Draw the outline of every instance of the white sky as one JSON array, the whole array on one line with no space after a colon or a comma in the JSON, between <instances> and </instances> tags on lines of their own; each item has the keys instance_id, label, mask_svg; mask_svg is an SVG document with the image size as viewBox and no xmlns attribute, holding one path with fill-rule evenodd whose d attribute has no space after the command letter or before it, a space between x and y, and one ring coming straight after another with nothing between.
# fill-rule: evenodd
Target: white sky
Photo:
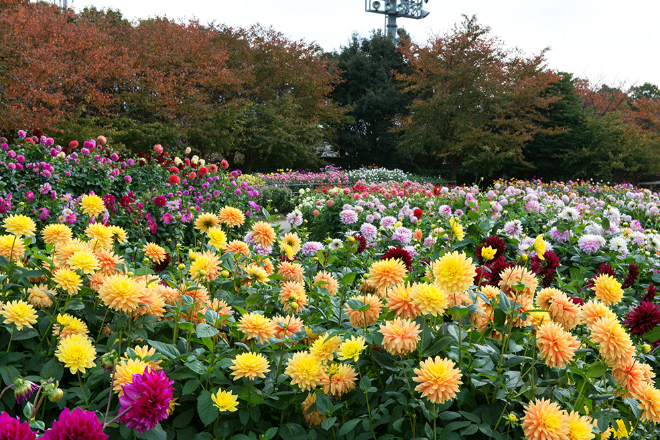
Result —
<instances>
[{"instance_id":1,"label":"white sky","mask_svg":"<svg viewBox=\"0 0 660 440\"><path fill-rule=\"evenodd\" d=\"M507 46L517 46L528 54L537 53L546 46L552 48L547 56L549 68L570 72L599 83L605 82L613 86L631 86L649 82L660 86L660 3L656 0L498 0L429 0L424 9L431 13L423 20L397 19L398 25L405 28L417 43L425 42L432 33L440 34L461 20L461 14L477 14L479 22L492 28L492 35L501 37ZM364 0L219 0L211 1L189 0L185 1L163 0L74 0L73 7L77 9L92 5L98 8L110 7L121 10L126 18L133 19L161 15L181 19L198 18L203 23L214 21L232 26L246 27L257 22L269 26L293 39L319 43L326 51L337 50L348 42L353 31L367 37L374 28L384 28L383 15L365 12Z\"/></svg>"}]
</instances>

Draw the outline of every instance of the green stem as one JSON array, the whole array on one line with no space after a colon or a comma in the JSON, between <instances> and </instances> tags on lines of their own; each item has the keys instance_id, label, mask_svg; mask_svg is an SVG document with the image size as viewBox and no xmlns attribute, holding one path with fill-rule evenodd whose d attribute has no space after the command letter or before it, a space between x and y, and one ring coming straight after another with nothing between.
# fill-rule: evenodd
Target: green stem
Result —
<instances>
[{"instance_id":1,"label":"green stem","mask_svg":"<svg viewBox=\"0 0 660 440\"><path fill-rule=\"evenodd\" d=\"M82 380L79 371L77 371L77 374L82 395L85 402L85 408L88 409L89 409L89 403L84 391Z\"/></svg>"},{"instance_id":2,"label":"green stem","mask_svg":"<svg viewBox=\"0 0 660 440\"><path fill-rule=\"evenodd\" d=\"M368 392L366 388L364 388L366 402L367 406L369 421L369 423L372 434L374 440L377 440L373 426L372 418L370 410L370 406L369 401ZM360 376L360 382L362 385L362 376L358 365L358 372Z\"/></svg>"}]
</instances>

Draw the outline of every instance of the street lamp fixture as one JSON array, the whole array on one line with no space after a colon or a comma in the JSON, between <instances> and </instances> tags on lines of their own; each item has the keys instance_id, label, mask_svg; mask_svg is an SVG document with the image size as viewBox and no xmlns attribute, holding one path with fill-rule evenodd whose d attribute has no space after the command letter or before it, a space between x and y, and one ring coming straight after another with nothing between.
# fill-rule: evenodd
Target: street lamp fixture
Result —
<instances>
[{"instance_id":1,"label":"street lamp fixture","mask_svg":"<svg viewBox=\"0 0 660 440\"><path fill-rule=\"evenodd\" d=\"M430 13L423 10L423 3L427 3L429 0L392 0L383 2L379 0L365 0L365 11L385 15L386 19L386 30L395 45L396 44L397 32L396 18L402 18L423 19Z\"/></svg>"}]
</instances>

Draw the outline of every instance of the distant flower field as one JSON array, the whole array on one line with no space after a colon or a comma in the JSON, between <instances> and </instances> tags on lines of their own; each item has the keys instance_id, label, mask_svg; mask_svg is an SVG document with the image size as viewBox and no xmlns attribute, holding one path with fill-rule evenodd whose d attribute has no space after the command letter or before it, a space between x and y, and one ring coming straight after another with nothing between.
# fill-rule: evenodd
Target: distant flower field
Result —
<instances>
[{"instance_id":1,"label":"distant flower field","mask_svg":"<svg viewBox=\"0 0 660 440\"><path fill-rule=\"evenodd\" d=\"M583 440L618 438L655 439L660 433L660 391L656 383L660 314L654 286L660 282L659 195L653 191L589 182L498 181L491 188L438 186L398 178L398 173L366 173L349 186L336 169L320 170L306 189L292 193L287 232L259 193L281 180L247 176L182 152L170 154L158 145L145 157L121 158L102 138L63 148L51 140L20 133L16 141L2 144L0 220L0 371L3 383L0 399L0 439L236 439L476 439Z\"/></svg>"}]
</instances>

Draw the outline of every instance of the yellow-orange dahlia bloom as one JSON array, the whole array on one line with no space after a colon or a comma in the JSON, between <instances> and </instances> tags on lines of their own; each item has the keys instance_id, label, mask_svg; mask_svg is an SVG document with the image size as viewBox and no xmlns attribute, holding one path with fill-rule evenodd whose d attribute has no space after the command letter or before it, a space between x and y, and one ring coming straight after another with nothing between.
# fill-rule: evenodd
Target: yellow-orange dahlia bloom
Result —
<instances>
[{"instance_id":1,"label":"yellow-orange dahlia bloom","mask_svg":"<svg viewBox=\"0 0 660 440\"><path fill-rule=\"evenodd\" d=\"M257 244L263 247L271 247L275 241L276 237L276 233L272 227L269 223L263 221L259 221L254 224L252 228L251 235L252 240Z\"/></svg>"},{"instance_id":2,"label":"yellow-orange dahlia bloom","mask_svg":"<svg viewBox=\"0 0 660 440\"><path fill-rule=\"evenodd\" d=\"M28 295L28 300L34 307L43 308L47 308L52 306L53 302L51 298L46 294L46 292L52 296L56 296L58 291L49 289L47 285L43 284L38 285L34 285L27 291L31 293Z\"/></svg>"},{"instance_id":3,"label":"yellow-orange dahlia bloom","mask_svg":"<svg viewBox=\"0 0 660 440\"><path fill-rule=\"evenodd\" d=\"M234 376L234 381L244 377L251 379L255 379L256 377L265 378L265 373L269 372L268 362L265 356L260 353L258 354L249 352L237 355L233 361L231 366L229 367L232 371L231 375Z\"/></svg>"},{"instance_id":4,"label":"yellow-orange dahlia bloom","mask_svg":"<svg viewBox=\"0 0 660 440\"><path fill-rule=\"evenodd\" d=\"M4 323L7 324L14 324L19 331L26 327L32 328L32 324L37 324L37 314L32 305L22 300L16 300L5 303L2 307L1 315L5 318Z\"/></svg>"},{"instance_id":5,"label":"yellow-orange dahlia bloom","mask_svg":"<svg viewBox=\"0 0 660 440\"><path fill-rule=\"evenodd\" d=\"M226 206L220 210L219 217L220 221L230 227L241 226L245 220L245 216L242 211L234 207Z\"/></svg>"},{"instance_id":6,"label":"yellow-orange dahlia bloom","mask_svg":"<svg viewBox=\"0 0 660 440\"><path fill-rule=\"evenodd\" d=\"M318 359L319 361L324 362L330 361L334 359L334 354L339 348L342 342L341 337L337 336L328 337L330 335L326 333L314 341L314 342L310 348L310 353Z\"/></svg>"},{"instance_id":7,"label":"yellow-orange dahlia bloom","mask_svg":"<svg viewBox=\"0 0 660 440\"><path fill-rule=\"evenodd\" d=\"M452 360L439 358L441 357L437 356L421 362L419 369L413 369L416 375L412 380L419 383L414 390L421 392L422 396L427 398L430 402L443 404L448 400L452 400L456 395L462 382L462 375L459 369L455 368L455 364Z\"/></svg>"},{"instance_id":8,"label":"yellow-orange dahlia bloom","mask_svg":"<svg viewBox=\"0 0 660 440\"><path fill-rule=\"evenodd\" d=\"M569 430L568 439L571 440L592 440L595 436L593 432L593 426L591 423L589 417L581 416L578 412L572 411L568 417Z\"/></svg>"},{"instance_id":9,"label":"yellow-orange dahlia bloom","mask_svg":"<svg viewBox=\"0 0 660 440\"><path fill-rule=\"evenodd\" d=\"M120 272L116 267L117 266L124 263L124 259L118 256L113 252L105 249L99 248L94 251L94 254L99 264L100 271L105 275L112 275Z\"/></svg>"},{"instance_id":10,"label":"yellow-orange dahlia bloom","mask_svg":"<svg viewBox=\"0 0 660 440\"><path fill-rule=\"evenodd\" d=\"M320 382L322 386L325 394L337 398L344 394L353 390L356 385L357 374L353 366L346 364L334 364L329 367L327 372L324 372Z\"/></svg>"},{"instance_id":11,"label":"yellow-orange dahlia bloom","mask_svg":"<svg viewBox=\"0 0 660 440\"><path fill-rule=\"evenodd\" d=\"M89 252L83 251L77 251L68 259L67 263L72 269L79 270L84 274L92 274L101 268L98 261L94 254Z\"/></svg>"},{"instance_id":12,"label":"yellow-orange dahlia bloom","mask_svg":"<svg viewBox=\"0 0 660 440\"><path fill-rule=\"evenodd\" d=\"M225 253L231 253L240 254L247 257L251 254L249 247L245 242L238 240L232 240L225 248Z\"/></svg>"},{"instance_id":13,"label":"yellow-orange dahlia bloom","mask_svg":"<svg viewBox=\"0 0 660 440\"><path fill-rule=\"evenodd\" d=\"M370 281L377 289L390 287L401 283L407 272L404 262L399 259L390 258L374 262L370 268Z\"/></svg>"},{"instance_id":14,"label":"yellow-orange dahlia bloom","mask_svg":"<svg viewBox=\"0 0 660 440\"><path fill-rule=\"evenodd\" d=\"M345 310L349 317L351 324L355 327L362 327L366 325L368 326L376 323L380 314L380 309L382 305L382 300L374 295L369 294L365 295L360 295L349 298L362 302L363 306L369 304L369 308L365 311L361 311L353 310L347 303Z\"/></svg>"},{"instance_id":15,"label":"yellow-orange dahlia bloom","mask_svg":"<svg viewBox=\"0 0 660 440\"><path fill-rule=\"evenodd\" d=\"M90 216L95 216L100 214L104 212L105 208L104 202L99 196L91 194L82 196L80 203L83 213L84 213Z\"/></svg>"},{"instance_id":16,"label":"yellow-orange dahlia bloom","mask_svg":"<svg viewBox=\"0 0 660 440\"><path fill-rule=\"evenodd\" d=\"M600 300L603 304L608 305L620 302L623 297L623 292L622 285L614 278L610 275L602 274L594 279L594 285L591 290L594 290L596 299Z\"/></svg>"},{"instance_id":17,"label":"yellow-orange dahlia bloom","mask_svg":"<svg viewBox=\"0 0 660 440\"><path fill-rule=\"evenodd\" d=\"M595 343L599 344L600 353L610 367L622 367L631 363L635 353L635 349L629 336L623 327L618 321L616 317L606 317L598 320L591 326L591 340Z\"/></svg>"},{"instance_id":18,"label":"yellow-orange dahlia bloom","mask_svg":"<svg viewBox=\"0 0 660 440\"><path fill-rule=\"evenodd\" d=\"M457 294L466 291L469 287L473 285L476 274L476 266L472 263L472 259L467 257L465 253L454 252L445 254L438 260L433 263L431 268L434 276L433 282L444 290L447 295Z\"/></svg>"},{"instance_id":19,"label":"yellow-orange dahlia bloom","mask_svg":"<svg viewBox=\"0 0 660 440\"><path fill-rule=\"evenodd\" d=\"M105 305L115 310L129 313L137 308L143 293L143 287L133 279L123 274L117 274L106 277L105 281L99 289L99 296Z\"/></svg>"},{"instance_id":20,"label":"yellow-orange dahlia bloom","mask_svg":"<svg viewBox=\"0 0 660 440\"><path fill-rule=\"evenodd\" d=\"M302 283L304 280L304 268L299 263L283 261L278 268L278 275L284 277L285 281L294 281Z\"/></svg>"},{"instance_id":21,"label":"yellow-orange dahlia bloom","mask_svg":"<svg viewBox=\"0 0 660 440\"><path fill-rule=\"evenodd\" d=\"M325 271L321 271L316 274L314 281L314 286L318 286L320 290L321 289L325 289L330 296L334 296L337 292L339 287L338 281L329 273ZM326 284L321 284L323 282Z\"/></svg>"},{"instance_id":22,"label":"yellow-orange dahlia bloom","mask_svg":"<svg viewBox=\"0 0 660 440\"><path fill-rule=\"evenodd\" d=\"M388 321L381 325L379 331L383 336L383 345L386 351L393 355L402 355L412 353L416 348L417 344L420 339L419 335L421 331L417 323L407 320L394 319L396 320Z\"/></svg>"},{"instance_id":23,"label":"yellow-orange dahlia bloom","mask_svg":"<svg viewBox=\"0 0 660 440\"><path fill-rule=\"evenodd\" d=\"M156 263L160 263L164 261L166 257L166 252L164 248L159 245L155 243L150 242L144 245L143 250L145 254L152 262Z\"/></svg>"},{"instance_id":24,"label":"yellow-orange dahlia bloom","mask_svg":"<svg viewBox=\"0 0 660 440\"><path fill-rule=\"evenodd\" d=\"M56 244L68 242L72 237L72 233L71 229L67 226L62 224L49 224L43 228L41 232L44 242L51 244Z\"/></svg>"},{"instance_id":25,"label":"yellow-orange dahlia bloom","mask_svg":"<svg viewBox=\"0 0 660 440\"><path fill-rule=\"evenodd\" d=\"M277 315L272 318L272 320L275 324L276 329L276 333L275 337L279 339L284 339L291 336L296 333L302 330L304 326L302 321L299 317L292 315L287 315L284 317Z\"/></svg>"},{"instance_id":26,"label":"yellow-orange dahlia bloom","mask_svg":"<svg viewBox=\"0 0 660 440\"><path fill-rule=\"evenodd\" d=\"M633 397L639 401L639 405L638 408L642 410L642 413L640 419L644 421L649 421L655 423L660 423L660 391L651 384L647 383L641 385L638 389L632 392Z\"/></svg>"},{"instance_id":27,"label":"yellow-orange dahlia bloom","mask_svg":"<svg viewBox=\"0 0 660 440\"><path fill-rule=\"evenodd\" d=\"M204 213L199 215L195 221L195 228L199 230L204 233L208 231L210 228L214 228L220 224L220 220L216 214L210 213Z\"/></svg>"},{"instance_id":28,"label":"yellow-orange dahlia bloom","mask_svg":"<svg viewBox=\"0 0 660 440\"><path fill-rule=\"evenodd\" d=\"M67 292L72 295L78 292L82 285L82 281L80 277L77 273L70 269L62 268L57 270L54 274L53 280L57 287Z\"/></svg>"},{"instance_id":29,"label":"yellow-orange dahlia bloom","mask_svg":"<svg viewBox=\"0 0 660 440\"><path fill-rule=\"evenodd\" d=\"M291 377L291 385L298 385L303 390L310 390L315 388L319 383L323 375L324 369L320 361L310 353L306 352L296 352L288 361L285 373Z\"/></svg>"},{"instance_id":30,"label":"yellow-orange dahlia bloom","mask_svg":"<svg viewBox=\"0 0 660 440\"><path fill-rule=\"evenodd\" d=\"M308 298L302 283L294 281L283 282L280 294L280 300L283 305L285 310L291 310L294 312L298 312L304 309L308 302Z\"/></svg>"},{"instance_id":31,"label":"yellow-orange dahlia bloom","mask_svg":"<svg viewBox=\"0 0 660 440\"><path fill-rule=\"evenodd\" d=\"M536 341L539 348L540 356L548 366L562 368L573 359L575 352L579 347L579 342L575 337L562 328L560 324L550 321L544 321L539 327L537 334Z\"/></svg>"},{"instance_id":32,"label":"yellow-orange dahlia bloom","mask_svg":"<svg viewBox=\"0 0 660 440\"><path fill-rule=\"evenodd\" d=\"M583 304L579 317L583 323L584 322L589 327L593 326L595 322L605 317L616 318L616 315L604 304L599 301L595 300L591 300Z\"/></svg>"},{"instance_id":33,"label":"yellow-orange dahlia bloom","mask_svg":"<svg viewBox=\"0 0 660 440\"><path fill-rule=\"evenodd\" d=\"M0 255L10 260L19 260L23 258L25 251L25 247L22 239L15 235L11 234L0 236Z\"/></svg>"},{"instance_id":34,"label":"yellow-orange dahlia bloom","mask_svg":"<svg viewBox=\"0 0 660 440\"><path fill-rule=\"evenodd\" d=\"M316 393L308 393L307 398L303 402L301 406L301 410L303 414L305 421L310 427L315 428L320 426L322 422L326 419L325 415L320 413L318 409L314 411L308 411L311 406L316 402Z\"/></svg>"},{"instance_id":35,"label":"yellow-orange dahlia bloom","mask_svg":"<svg viewBox=\"0 0 660 440\"><path fill-rule=\"evenodd\" d=\"M422 283L414 283L409 294L411 298L422 314L436 316L444 314L449 305L448 296L441 288L434 284Z\"/></svg>"},{"instance_id":36,"label":"yellow-orange dahlia bloom","mask_svg":"<svg viewBox=\"0 0 660 440\"><path fill-rule=\"evenodd\" d=\"M624 387L627 391L624 396L629 397L632 392L636 391L644 384L649 383L653 386L653 382L648 379L646 375L647 371L651 370L649 365L634 361L633 363L622 367L617 367L612 369L612 375L618 384Z\"/></svg>"},{"instance_id":37,"label":"yellow-orange dahlia bloom","mask_svg":"<svg viewBox=\"0 0 660 440\"><path fill-rule=\"evenodd\" d=\"M242 332L246 334L248 339L257 339L261 342L267 342L269 338L276 336L276 327L272 320L261 314L255 313L250 313L242 316L238 328Z\"/></svg>"},{"instance_id":38,"label":"yellow-orange dahlia bloom","mask_svg":"<svg viewBox=\"0 0 660 440\"><path fill-rule=\"evenodd\" d=\"M149 366L148 363L141 359L124 359L117 363L114 374L113 389L119 396L123 396L123 386L127 384L132 383L134 374L143 374Z\"/></svg>"},{"instance_id":39,"label":"yellow-orange dahlia bloom","mask_svg":"<svg viewBox=\"0 0 660 440\"><path fill-rule=\"evenodd\" d=\"M550 299L551 303L549 309L551 319L562 325L565 330L569 330L571 329L580 323L580 306L572 301L564 292L559 291Z\"/></svg>"},{"instance_id":40,"label":"yellow-orange dahlia bloom","mask_svg":"<svg viewBox=\"0 0 660 440\"><path fill-rule=\"evenodd\" d=\"M549 310L552 300L552 299L556 294L563 293L561 290L554 288L548 287L540 289L538 293L536 294L535 303L538 308L546 310Z\"/></svg>"},{"instance_id":41,"label":"yellow-orange dahlia bloom","mask_svg":"<svg viewBox=\"0 0 660 440\"><path fill-rule=\"evenodd\" d=\"M570 429L567 412L563 410L555 403L545 399L537 399L525 408L525 414L522 420L522 425L525 436L528 440L568 440Z\"/></svg>"},{"instance_id":42,"label":"yellow-orange dahlia bloom","mask_svg":"<svg viewBox=\"0 0 660 440\"><path fill-rule=\"evenodd\" d=\"M86 236L90 238L90 242L89 246L94 250L99 247L108 248L112 247L113 239L113 233L111 229L101 223L93 223L89 224L85 231Z\"/></svg>"},{"instance_id":43,"label":"yellow-orange dahlia bloom","mask_svg":"<svg viewBox=\"0 0 660 440\"><path fill-rule=\"evenodd\" d=\"M218 256L212 252L206 251L198 256L191 264L189 271L192 278L196 280L208 281L212 281L220 274L221 270L220 260Z\"/></svg>"},{"instance_id":44,"label":"yellow-orange dahlia bloom","mask_svg":"<svg viewBox=\"0 0 660 440\"><path fill-rule=\"evenodd\" d=\"M395 312L396 316L405 319L413 319L421 315L421 311L418 305L414 301L411 295L411 291L412 289L409 283L401 284L394 287L387 292L387 306L390 310Z\"/></svg>"},{"instance_id":45,"label":"yellow-orange dahlia bloom","mask_svg":"<svg viewBox=\"0 0 660 440\"><path fill-rule=\"evenodd\" d=\"M538 279L527 268L520 266L514 266L505 269L501 275L501 280L499 284L500 289L512 300L522 295L533 298L538 285ZM520 291L513 287L520 284L526 286Z\"/></svg>"},{"instance_id":46,"label":"yellow-orange dahlia bloom","mask_svg":"<svg viewBox=\"0 0 660 440\"><path fill-rule=\"evenodd\" d=\"M26 216L22 215L13 214L6 218L3 223L5 230L9 233L19 237L26 235L26 236L33 235L36 229L36 225L34 221L30 218Z\"/></svg>"}]
</instances>

